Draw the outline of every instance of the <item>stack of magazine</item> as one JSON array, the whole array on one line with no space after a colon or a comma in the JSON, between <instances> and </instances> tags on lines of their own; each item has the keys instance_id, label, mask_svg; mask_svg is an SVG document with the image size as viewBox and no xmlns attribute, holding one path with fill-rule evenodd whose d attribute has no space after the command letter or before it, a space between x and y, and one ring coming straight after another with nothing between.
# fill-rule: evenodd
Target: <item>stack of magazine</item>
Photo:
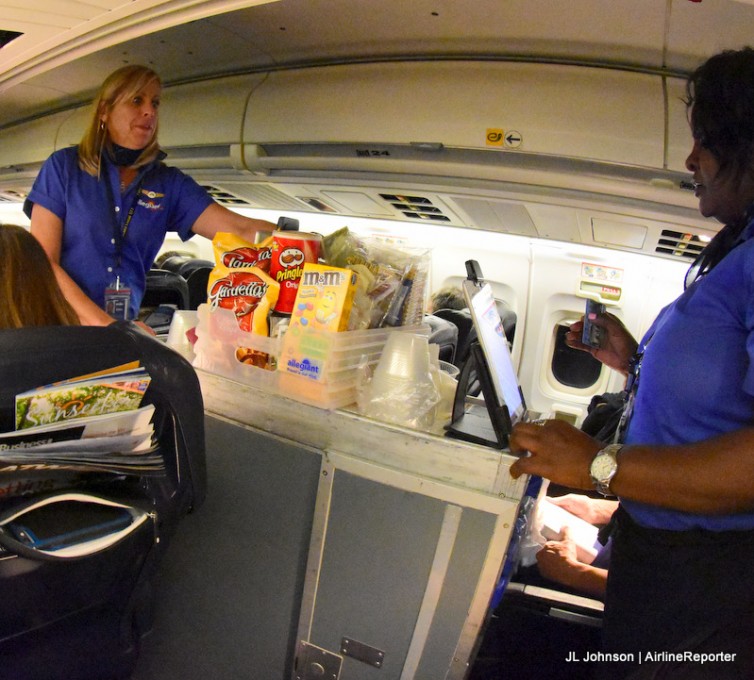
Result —
<instances>
[{"instance_id":1,"label":"stack of magazine","mask_svg":"<svg viewBox=\"0 0 754 680\"><path fill-rule=\"evenodd\" d=\"M151 378L137 361L38 388L16 395L16 431L0 434L0 476L11 472L18 479L26 473L45 472L99 472L132 475L158 475L164 473L164 462L157 448L152 421L154 405L142 406L142 400ZM0 487L0 495L16 495L42 489Z\"/></svg>"}]
</instances>

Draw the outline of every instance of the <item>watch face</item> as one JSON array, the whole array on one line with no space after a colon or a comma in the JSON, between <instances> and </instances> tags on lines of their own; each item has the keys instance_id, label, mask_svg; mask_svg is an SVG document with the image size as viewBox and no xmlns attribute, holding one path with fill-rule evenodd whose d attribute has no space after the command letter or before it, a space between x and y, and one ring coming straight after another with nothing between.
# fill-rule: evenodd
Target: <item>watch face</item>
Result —
<instances>
[{"instance_id":1,"label":"watch face","mask_svg":"<svg viewBox=\"0 0 754 680\"><path fill-rule=\"evenodd\" d=\"M599 480L608 479L617 466L615 459L608 455L599 455L593 460L591 472L593 477Z\"/></svg>"}]
</instances>

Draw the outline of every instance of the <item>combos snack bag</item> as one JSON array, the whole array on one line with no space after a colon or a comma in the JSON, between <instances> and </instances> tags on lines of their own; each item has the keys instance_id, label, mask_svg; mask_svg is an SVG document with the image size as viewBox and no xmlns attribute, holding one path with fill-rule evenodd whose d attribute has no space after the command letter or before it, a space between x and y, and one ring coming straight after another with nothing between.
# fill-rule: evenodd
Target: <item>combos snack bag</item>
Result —
<instances>
[{"instance_id":1,"label":"combos snack bag","mask_svg":"<svg viewBox=\"0 0 754 680\"><path fill-rule=\"evenodd\" d=\"M225 266L219 265L212 270L208 283L208 303L211 309L218 307L233 310L241 330L266 336L268 332L267 316L277 300L280 286L260 269L255 267L244 269L230 269Z\"/></svg>"},{"instance_id":2,"label":"combos snack bag","mask_svg":"<svg viewBox=\"0 0 754 680\"><path fill-rule=\"evenodd\" d=\"M218 232L212 240L216 265L233 269L255 267L265 272L269 272L270 268L271 249L269 244L251 244L238 236L230 233Z\"/></svg>"}]
</instances>

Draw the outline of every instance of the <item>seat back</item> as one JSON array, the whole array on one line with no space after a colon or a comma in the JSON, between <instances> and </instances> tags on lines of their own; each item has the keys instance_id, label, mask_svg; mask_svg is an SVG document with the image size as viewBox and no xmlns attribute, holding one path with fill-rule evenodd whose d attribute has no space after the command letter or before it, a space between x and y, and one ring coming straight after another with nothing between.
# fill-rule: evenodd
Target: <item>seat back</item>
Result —
<instances>
[{"instance_id":1,"label":"seat back","mask_svg":"<svg viewBox=\"0 0 754 680\"><path fill-rule=\"evenodd\" d=\"M15 395L26 390L137 360L144 366L152 379L143 403L155 405L155 433L162 451L167 472L160 491L154 490L157 503L162 495L176 509L170 513L183 514L200 505L206 494L206 466L204 444L203 403L197 376L192 366L179 354L127 322L120 322L107 327L64 327L30 328L0 331L0 431L12 431L15 426Z\"/></svg>"},{"instance_id":2,"label":"seat back","mask_svg":"<svg viewBox=\"0 0 754 680\"><path fill-rule=\"evenodd\" d=\"M435 310L434 315L442 319L452 322L458 329L458 336L454 362L457 367L462 368L469 355L471 343L476 339L476 331L474 327L469 309L458 310L448 309Z\"/></svg>"},{"instance_id":3,"label":"seat back","mask_svg":"<svg viewBox=\"0 0 754 680\"><path fill-rule=\"evenodd\" d=\"M453 363L456 351L458 335L458 328L451 322L431 314L425 314L424 318L424 322L428 324L431 330L429 340L430 343L439 345L439 359L449 363Z\"/></svg>"},{"instance_id":4,"label":"seat back","mask_svg":"<svg viewBox=\"0 0 754 680\"><path fill-rule=\"evenodd\" d=\"M12 431L15 424L15 395L30 389L138 360L152 377L143 401L156 406L153 421L156 440L165 464L165 475L123 475L112 473L80 473L71 488L78 493L93 493L109 499L121 499L148 514L149 519L113 546L81 557L46 559L8 548L9 541L3 540L4 549L0 553L0 597L4 604L0 619L0 656L3 660L3 677L57 680L128 677L137 659L138 640L151 626L152 580L182 517L202 504L206 494L206 474L203 403L198 380L193 368L182 356L125 321L106 327L53 327L0 331L0 430ZM57 471L36 471L39 475L34 482L35 471L15 470L0 464L0 515L6 514L19 503L48 496L46 484ZM26 481L31 474L33 484L20 487L28 495L14 497L9 485L20 476ZM69 484L70 473L62 483Z\"/></svg>"},{"instance_id":5,"label":"seat back","mask_svg":"<svg viewBox=\"0 0 754 680\"><path fill-rule=\"evenodd\" d=\"M187 282L180 274L163 269L151 269L147 272L145 292L141 304L142 308L158 307L160 305L175 305L177 309L189 309L189 292Z\"/></svg>"}]
</instances>

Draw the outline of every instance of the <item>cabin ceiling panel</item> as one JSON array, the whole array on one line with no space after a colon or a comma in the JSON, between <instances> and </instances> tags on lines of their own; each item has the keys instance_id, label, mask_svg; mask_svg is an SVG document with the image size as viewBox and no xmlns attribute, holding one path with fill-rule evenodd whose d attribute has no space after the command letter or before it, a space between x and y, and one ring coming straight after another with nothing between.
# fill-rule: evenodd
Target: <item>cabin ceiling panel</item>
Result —
<instances>
[{"instance_id":1,"label":"cabin ceiling panel","mask_svg":"<svg viewBox=\"0 0 754 680\"><path fill-rule=\"evenodd\" d=\"M48 0L25 7L0 4L0 29L14 30L10 23L21 22L28 32L0 50L0 88L3 92L0 127L49 111L51 98L58 108L88 100L106 74L124 63L152 63L168 84L234 73L302 65L392 59L432 59L454 57L537 60L606 65L643 70L688 71L709 54L724 47L738 47L750 41L754 24L754 5L736 0L634 0L630 2L606 2L602 0L413 0L207 0L100 0L84 3L67 0ZM23 84L33 88L23 97L12 91Z\"/></svg>"}]
</instances>

